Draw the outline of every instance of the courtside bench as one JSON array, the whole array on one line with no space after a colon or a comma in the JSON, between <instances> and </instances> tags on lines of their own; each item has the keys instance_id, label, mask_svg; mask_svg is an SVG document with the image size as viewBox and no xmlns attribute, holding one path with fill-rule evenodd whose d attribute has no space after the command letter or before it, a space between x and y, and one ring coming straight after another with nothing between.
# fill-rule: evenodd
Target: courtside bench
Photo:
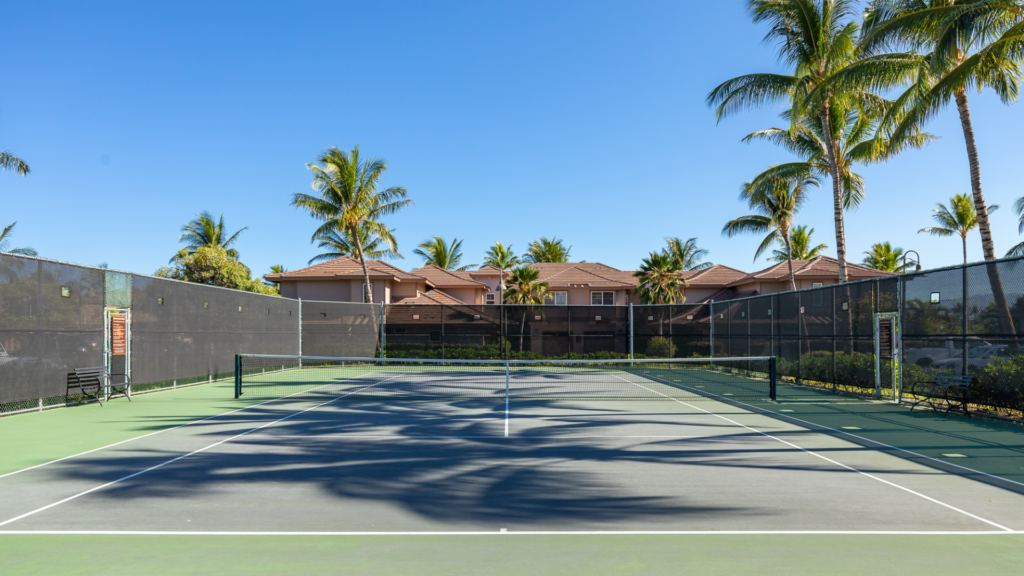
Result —
<instances>
[{"instance_id":1,"label":"courtside bench","mask_svg":"<svg viewBox=\"0 0 1024 576\"><path fill-rule=\"evenodd\" d=\"M974 375L936 374L933 381L914 383L909 390L909 394L915 398L911 406L911 410L921 403L928 403L934 410L938 411L938 404L944 404L946 408L944 418L953 408L959 408L970 418L968 407L970 388L974 380Z\"/></svg>"},{"instance_id":2,"label":"courtside bench","mask_svg":"<svg viewBox=\"0 0 1024 576\"><path fill-rule=\"evenodd\" d=\"M124 374L110 374L105 366L95 367L77 368L72 372L67 374L67 395L80 394L96 400L102 406L101 395L106 398L116 393L120 393L130 400L130 379ZM124 381L115 384L112 378L119 377Z\"/></svg>"}]
</instances>

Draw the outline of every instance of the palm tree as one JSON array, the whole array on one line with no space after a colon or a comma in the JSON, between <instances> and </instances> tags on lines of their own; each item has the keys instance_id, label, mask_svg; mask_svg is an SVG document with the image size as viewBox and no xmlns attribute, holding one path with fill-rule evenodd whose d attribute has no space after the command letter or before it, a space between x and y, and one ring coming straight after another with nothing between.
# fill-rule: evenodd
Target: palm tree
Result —
<instances>
[{"instance_id":1,"label":"palm tree","mask_svg":"<svg viewBox=\"0 0 1024 576\"><path fill-rule=\"evenodd\" d=\"M465 271L477 265L474 264L460 266L463 255L461 248L463 241L456 238L450 244L440 236L435 236L430 240L424 241L412 252L424 258L424 265L432 265L444 270Z\"/></svg>"},{"instance_id":2,"label":"palm tree","mask_svg":"<svg viewBox=\"0 0 1024 576\"><path fill-rule=\"evenodd\" d=\"M668 254L661 252L653 252L643 260L638 270L634 274L639 283L633 293L640 296L641 304L649 305L683 303L685 299L682 288L688 283L678 274L682 269L677 260Z\"/></svg>"},{"instance_id":3,"label":"palm tree","mask_svg":"<svg viewBox=\"0 0 1024 576\"><path fill-rule=\"evenodd\" d=\"M349 239L355 240L356 256L363 269L367 301L373 303L372 290L366 263L366 256L358 230L361 226L365 226L367 233L380 237L389 236L390 230L379 220L409 205L408 192L404 187L391 187L381 191L376 190L387 167L386 161L379 159L361 159L358 145L349 153L333 147L326 150L317 161L320 165L306 164L313 173L312 187L320 196L297 193L293 195L292 205L309 211L312 216L323 223L313 234L313 240L324 237L328 233L349 229Z\"/></svg>"},{"instance_id":4,"label":"palm tree","mask_svg":"<svg viewBox=\"0 0 1024 576\"><path fill-rule=\"evenodd\" d=\"M503 301L512 304L531 306L543 305L549 284L545 282L538 282L539 276L539 270L526 266L521 266L512 270L509 279L509 283L502 295ZM523 332L525 328L526 310L522 315L520 334L520 352L523 352Z\"/></svg>"},{"instance_id":5,"label":"palm tree","mask_svg":"<svg viewBox=\"0 0 1024 576\"><path fill-rule=\"evenodd\" d=\"M908 148L920 148L935 140L934 136L917 129L909 131L901 140L895 141L878 134L878 128L893 103L870 95L862 95L833 100L828 117L831 123L829 130L834 143L834 160L841 182L843 210L849 211L858 208L864 197L865 184L863 178L852 170L855 164L868 164L886 161ZM794 121L790 109L779 115L790 124L789 128L776 127L747 134L743 141L748 143L758 140L768 141L797 155L801 161L777 165L756 176L751 183L752 193L763 193L774 188L777 180L799 180L812 175L820 177L830 175L832 163L826 144L826 132L819 117L807 117Z\"/></svg>"},{"instance_id":6,"label":"palm tree","mask_svg":"<svg viewBox=\"0 0 1024 576\"><path fill-rule=\"evenodd\" d=\"M528 246L527 252L522 261L529 263L565 263L569 262L571 246L565 247L563 241L553 237L550 239L542 237L538 240L532 241Z\"/></svg>"},{"instance_id":7,"label":"palm tree","mask_svg":"<svg viewBox=\"0 0 1024 576\"><path fill-rule=\"evenodd\" d=\"M501 242L496 242L485 254L484 265L493 266L499 270L499 275L498 294L504 294L504 272L513 268L522 263L521 259L512 252L512 245L505 247Z\"/></svg>"},{"instance_id":8,"label":"palm tree","mask_svg":"<svg viewBox=\"0 0 1024 576\"><path fill-rule=\"evenodd\" d=\"M822 128L824 145L833 191L833 202L840 283L847 281L843 181L839 163L837 140L832 132L833 121L830 117L834 106L852 95L829 87L820 91L828 78L854 61L859 27L854 20L859 9L857 0L748 0L748 7L755 23L769 22L770 28L765 40L778 42L779 58L792 66L793 74L753 74L737 77L722 83L708 94L707 104L716 107L716 118L720 120L727 115L744 108L757 108L783 100L792 106L791 129L807 118L816 118Z\"/></svg>"},{"instance_id":9,"label":"palm tree","mask_svg":"<svg viewBox=\"0 0 1024 576\"><path fill-rule=\"evenodd\" d=\"M0 233L0 253L6 253L18 255L37 257L38 255L37 251L30 247L16 248L9 248L11 234L16 224L16 221L5 228Z\"/></svg>"},{"instance_id":10,"label":"palm tree","mask_svg":"<svg viewBox=\"0 0 1024 576\"><path fill-rule=\"evenodd\" d=\"M969 165L973 199L985 260L996 260L986 204L981 186L980 163L967 95L968 88L992 88L1006 105L1017 99L1024 61L1024 8L1019 0L991 0L983 1L951 0L875 0L870 6L865 21L864 50L869 54L893 46L905 47L913 52L880 54L873 56L845 76L846 80L883 89L910 84L906 92L900 96L899 115L894 115L891 124L892 133L899 135L934 117L946 105L954 101L959 112Z\"/></svg>"},{"instance_id":11,"label":"palm tree","mask_svg":"<svg viewBox=\"0 0 1024 576\"><path fill-rule=\"evenodd\" d=\"M9 151L0 152L0 170L9 171L15 171L20 175L25 176L31 171L26 162L16 157Z\"/></svg>"},{"instance_id":12,"label":"palm tree","mask_svg":"<svg viewBox=\"0 0 1024 576\"><path fill-rule=\"evenodd\" d=\"M356 255L356 243L352 238L350 229L344 229L327 231L322 236L312 239L318 242L317 247L329 250L317 255L309 260L309 264L336 259L342 257ZM393 234L395 230L389 229L386 235L379 237L370 233L365 225L360 225L358 229L365 256L369 259L374 260L395 258L400 259L405 258L397 250L397 242Z\"/></svg>"},{"instance_id":13,"label":"palm tree","mask_svg":"<svg viewBox=\"0 0 1024 576\"><path fill-rule=\"evenodd\" d=\"M755 253L754 261L776 242L781 242L785 245L791 286L792 291L796 289L795 280L792 264L792 248L790 232L797 214L807 199L807 191L810 186L821 187L816 178L811 177L791 184L778 182L771 194L752 194L749 183L743 185L742 191L750 206L757 213L740 217L729 222L723 228L723 235L730 237L743 233L767 233Z\"/></svg>"},{"instance_id":14,"label":"palm tree","mask_svg":"<svg viewBox=\"0 0 1024 576\"><path fill-rule=\"evenodd\" d=\"M873 55L843 76L843 81L857 85L889 89L909 84L909 88L897 98L898 104L885 127L896 137L934 117L951 102L956 102L965 143L978 228L981 236L984 259L991 262L997 258L981 181L980 163L967 93L968 89L991 88L1005 104L1013 103L1018 97L1024 59L1024 11L1019 0L874 0L865 16L865 34L861 44L864 53ZM1002 330L1007 334L1015 334L1014 323L997 265L989 264L986 268ZM892 48L909 50L901 53L877 53Z\"/></svg>"},{"instance_id":15,"label":"palm tree","mask_svg":"<svg viewBox=\"0 0 1024 576\"><path fill-rule=\"evenodd\" d=\"M933 211L933 219L939 226L920 229L919 233L926 232L934 236L947 237L958 235L962 241L964 265L967 263L967 236L970 231L977 227L978 221L973 198L967 194L957 194L950 198L950 204L948 208L940 202ZM987 211L992 212L998 209L998 205L992 205Z\"/></svg>"},{"instance_id":16,"label":"palm tree","mask_svg":"<svg viewBox=\"0 0 1024 576\"><path fill-rule=\"evenodd\" d=\"M703 270L712 267L714 263L708 262L700 262L709 254L709 250L698 247L696 237L690 238L684 241L677 237L670 237L665 238L667 245L663 252L671 257L679 266L681 270Z\"/></svg>"},{"instance_id":17,"label":"palm tree","mask_svg":"<svg viewBox=\"0 0 1024 576\"><path fill-rule=\"evenodd\" d=\"M913 263L900 263L905 251L900 247L893 248L889 242L883 242L872 245L871 250L865 252L865 257L862 262L863 265L873 269L890 272L901 273L905 271L908 267L913 265Z\"/></svg>"},{"instance_id":18,"label":"palm tree","mask_svg":"<svg viewBox=\"0 0 1024 576\"><path fill-rule=\"evenodd\" d=\"M809 260L821 255L822 252L829 247L824 243L811 247L811 239L814 229L804 225L793 227L790 234L791 240L792 259L797 260ZM785 250L784 244L782 250L774 249L772 256L768 258L769 261L784 262L789 258L789 254Z\"/></svg>"},{"instance_id":19,"label":"palm tree","mask_svg":"<svg viewBox=\"0 0 1024 576\"><path fill-rule=\"evenodd\" d=\"M288 272L287 268L282 265L278 264L279 265L272 265L270 268L269 274L282 274Z\"/></svg>"},{"instance_id":20,"label":"palm tree","mask_svg":"<svg viewBox=\"0 0 1024 576\"><path fill-rule=\"evenodd\" d=\"M178 242L185 243L186 247L180 250L169 262L173 263L192 254L198 249L204 247L221 247L225 249L228 257L238 260L239 254L237 250L231 247L238 239L239 235L248 228L244 227L228 237L222 213L218 221L214 221L214 217L208 211L204 211L182 228L182 234Z\"/></svg>"}]
</instances>

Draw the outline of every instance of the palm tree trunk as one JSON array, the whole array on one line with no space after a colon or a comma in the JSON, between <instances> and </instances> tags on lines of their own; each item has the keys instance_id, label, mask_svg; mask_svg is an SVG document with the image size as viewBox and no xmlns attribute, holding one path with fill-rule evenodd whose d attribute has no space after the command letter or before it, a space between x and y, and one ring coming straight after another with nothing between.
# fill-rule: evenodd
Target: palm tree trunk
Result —
<instances>
[{"instance_id":1,"label":"palm tree trunk","mask_svg":"<svg viewBox=\"0 0 1024 576\"><path fill-rule=\"evenodd\" d=\"M842 185L839 173L835 144L830 124L830 115L828 105L828 98L821 112L821 120L829 159L830 173L833 189L834 213L836 240L837 257L839 272L839 282L844 284L847 280L846 252L845 237L844 212Z\"/></svg>"},{"instance_id":2,"label":"palm tree trunk","mask_svg":"<svg viewBox=\"0 0 1024 576\"><path fill-rule=\"evenodd\" d=\"M966 235L962 235L963 251L963 262L966 266L967 262L967 252Z\"/></svg>"},{"instance_id":3,"label":"palm tree trunk","mask_svg":"<svg viewBox=\"0 0 1024 576\"><path fill-rule=\"evenodd\" d=\"M965 139L970 170L972 193L975 205L979 231L981 235L985 261L994 261L996 258L989 220L981 185L980 165L966 92L962 87L956 94L955 98ZM986 268L1002 331L1007 336L1015 335L1014 325L997 265L989 262Z\"/></svg>"},{"instance_id":4,"label":"palm tree trunk","mask_svg":"<svg viewBox=\"0 0 1024 576\"><path fill-rule=\"evenodd\" d=\"M787 249L787 260L790 280L791 290L796 290L795 277L792 262L792 247L788 231L784 231L783 236Z\"/></svg>"},{"instance_id":5,"label":"palm tree trunk","mask_svg":"<svg viewBox=\"0 0 1024 576\"><path fill-rule=\"evenodd\" d=\"M374 325L374 332L377 333L376 346L377 351L383 352L381 345L381 337L378 331L379 326L379 322L376 315L376 310L373 305L372 290L372 285L369 278L367 266L365 260L362 243L359 237L355 226L349 226L356 244L357 255L363 271L366 290L366 297L371 309L371 318Z\"/></svg>"}]
</instances>

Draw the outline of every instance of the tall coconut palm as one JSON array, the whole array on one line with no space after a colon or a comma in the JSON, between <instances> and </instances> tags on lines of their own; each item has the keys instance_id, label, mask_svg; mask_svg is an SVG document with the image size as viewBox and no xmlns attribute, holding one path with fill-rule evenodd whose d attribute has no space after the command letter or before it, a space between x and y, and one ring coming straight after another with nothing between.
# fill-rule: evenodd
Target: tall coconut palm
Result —
<instances>
[{"instance_id":1,"label":"tall coconut palm","mask_svg":"<svg viewBox=\"0 0 1024 576\"><path fill-rule=\"evenodd\" d=\"M816 178L811 178L791 183L779 182L770 193L752 194L749 183L742 186L743 195L749 202L750 208L757 213L740 217L729 222L723 228L723 235L730 237L745 233L767 233L755 253L755 261L776 242L782 242L786 248L791 288L796 289L792 260L791 230L796 216L806 201L809 187L821 185Z\"/></svg>"},{"instance_id":2,"label":"tall coconut palm","mask_svg":"<svg viewBox=\"0 0 1024 576\"><path fill-rule=\"evenodd\" d=\"M824 243L812 246L811 237L815 230L805 225L803 225L793 227L790 234L791 238L791 243L792 259L797 260L808 260L820 256L822 252L829 247ZM768 261L783 262L789 258L789 255L784 244L781 249L774 249L771 256Z\"/></svg>"},{"instance_id":3,"label":"tall coconut palm","mask_svg":"<svg viewBox=\"0 0 1024 576\"><path fill-rule=\"evenodd\" d=\"M1024 70L1024 7L1019 0L876 0L871 3L865 21L865 32L862 44L865 52L875 54L842 76L845 82L884 89L910 84L900 99L899 117L894 115L891 130L898 135L932 118L951 102L956 104L965 141L970 173L972 193L985 260L997 259L981 182L980 163L968 101L968 89L991 88L1006 105L1017 99ZM893 47L904 48L912 52L876 54Z\"/></svg>"},{"instance_id":4,"label":"tall coconut palm","mask_svg":"<svg viewBox=\"0 0 1024 576\"><path fill-rule=\"evenodd\" d=\"M1024 9L1020 0L874 0L868 7L861 50L872 56L842 74L836 83L885 89L910 85L900 97L886 127L896 139L906 131L931 119L950 103L956 103L966 148L972 192L985 261L997 259L981 178L980 160L968 99L968 90L991 88L1006 105L1018 98L1024 60ZM1015 327L997 265L991 264L986 269L1002 331L1007 334L1015 334ZM888 50L907 51L882 53Z\"/></svg>"},{"instance_id":5,"label":"tall coconut palm","mask_svg":"<svg viewBox=\"0 0 1024 576\"><path fill-rule=\"evenodd\" d=\"M932 218L939 226L923 228L918 233L928 233L935 236L945 237L958 236L962 239L963 257L963 263L967 264L967 236L970 231L977 227L977 214L972 196L967 194L957 194L950 198L949 207L941 203L936 204ZM990 213L998 209L998 205L994 205L987 208Z\"/></svg>"},{"instance_id":6,"label":"tall coconut palm","mask_svg":"<svg viewBox=\"0 0 1024 576\"><path fill-rule=\"evenodd\" d=\"M357 255L356 243L353 239L349 228L327 231L322 236L312 239L318 242L317 247L329 250L317 255L309 260L309 264L331 260L345 256L353 256ZM387 234L383 236L377 236L371 233L365 225L361 225L358 229L365 256L369 259L374 260L395 258L400 259L404 258L397 250L397 242L393 234L393 229L387 230Z\"/></svg>"},{"instance_id":7,"label":"tall coconut palm","mask_svg":"<svg viewBox=\"0 0 1024 576\"><path fill-rule=\"evenodd\" d=\"M446 240L439 236L435 236L431 239L423 242L412 252L424 258L424 265L432 265L444 270L465 271L477 265L474 264L460 265L463 255L461 248L463 241L456 238L449 244Z\"/></svg>"},{"instance_id":8,"label":"tall coconut palm","mask_svg":"<svg viewBox=\"0 0 1024 576\"><path fill-rule=\"evenodd\" d=\"M16 221L5 228L0 233L0 253L7 253L11 254L36 257L39 253L31 247L13 248L9 248L12 232L16 224Z\"/></svg>"},{"instance_id":9,"label":"tall coconut palm","mask_svg":"<svg viewBox=\"0 0 1024 576\"><path fill-rule=\"evenodd\" d=\"M20 176L26 176L31 171L27 163L21 159L15 156L9 151L2 151L0 154L0 170L7 171L16 171Z\"/></svg>"},{"instance_id":10,"label":"tall coconut palm","mask_svg":"<svg viewBox=\"0 0 1024 576\"><path fill-rule=\"evenodd\" d=\"M901 273L914 264L913 262L909 263L901 262L905 251L899 247L892 247L890 242L875 243L869 251L864 252L865 256L862 262L863 265L873 269L890 272Z\"/></svg>"},{"instance_id":11,"label":"tall coconut palm","mask_svg":"<svg viewBox=\"0 0 1024 576\"><path fill-rule=\"evenodd\" d=\"M703 270L712 267L714 264L710 262L701 262L709 253L710 250L698 247L696 237L690 238L684 241L677 237L669 237L665 239L667 246L662 252L668 255L677 263L681 270Z\"/></svg>"},{"instance_id":12,"label":"tall coconut palm","mask_svg":"<svg viewBox=\"0 0 1024 576\"><path fill-rule=\"evenodd\" d=\"M297 193L292 196L292 205L307 210L316 219L324 223L312 234L314 240L332 232L348 229L351 239L355 240L356 256L363 270L367 302L373 303L372 286L369 277L364 248L358 231L361 226L365 226L367 232L377 237L386 237L391 232L380 220L406 207L411 203L406 188L397 186L378 191L379 183L387 169L387 163L381 159L362 159L357 144L351 152L330 148L319 157L316 164L306 164L313 174L312 186L319 196Z\"/></svg>"},{"instance_id":13,"label":"tall coconut palm","mask_svg":"<svg viewBox=\"0 0 1024 576\"><path fill-rule=\"evenodd\" d=\"M499 273L498 294L504 294L504 275L506 270L510 270L522 263L521 259L514 254L511 243L507 248L501 242L496 242L493 246L489 248L485 254L484 264L499 269Z\"/></svg>"},{"instance_id":14,"label":"tall coconut palm","mask_svg":"<svg viewBox=\"0 0 1024 576\"><path fill-rule=\"evenodd\" d=\"M821 125L829 172L832 182L837 255L840 283L847 280L843 181L838 159L837 142L832 132L833 121L830 116L834 105L851 95L831 88L818 90L830 76L855 61L859 26L855 20L859 8L857 0L748 0L748 8L755 23L767 22L770 27L765 40L777 43L779 59L791 66L792 74L752 74L730 79L717 87L707 96L707 104L716 108L716 117L720 119L740 109L756 108L780 102L790 103L792 110L792 128L806 118L817 118Z\"/></svg>"},{"instance_id":15,"label":"tall coconut palm","mask_svg":"<svg viewBox=\"0 0 1024 576\"><path fill-rule=\"evenodd\" d=\"M523 259L524 262L533 263L564 263L569 262L571 246L566 247L563 241L553 237L549 239L544 236L539 239L529 243L527 252Z\"/></svg>"},{"instance_id":16,"label":"tall coconut palm","mask_svg":"<svg viewBox=\"0 0 1024 576\"><path fill-rule=\"evenodd\" d=\"M223 215L216 221L210 212L204 211L183 227L179 242L187 245L169 260L173 263L193 253L198 249L204 247L221 247L225 249L228 257L236 260L240 258L237 250L232 248L239 236L248 227L244 227L228 237Z\"/></svg>"},{"instance_id":17,"label":"tall coconut palm","mask_svg":"<svg viewBox=\"0 0 1024 576\"><path fill-rule=\"evenodd\" d=\"M505 290L502 296L504 301L511 304L530 306L543 305L549 285L547 282L539 282L539 270L526 266L521 266L512 270ZM523 351L523 335L527 313L523 310L520 333L520 352Z\"/></svg>"},{"instance_id":18,"label":"tall coconut palm","mask_svg":"<svg viewBox=\"0 0 1024 576\"><path fill-rule=\"evenodd\" d=\"M678 274L682 269L677 260L668 254L661 252L653 252L643 260L639 268L634 274L638 281L638 285L633 294L640 296L641 304L669 304L686 302L682 289L688 283Z\"/></svg>"}]
</instances>

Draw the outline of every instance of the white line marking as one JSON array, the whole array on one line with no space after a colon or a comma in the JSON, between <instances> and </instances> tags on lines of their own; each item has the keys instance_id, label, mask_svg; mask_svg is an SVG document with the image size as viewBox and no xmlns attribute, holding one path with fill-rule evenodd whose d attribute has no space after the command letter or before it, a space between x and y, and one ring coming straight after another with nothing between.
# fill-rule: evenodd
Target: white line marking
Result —
<instances>
[{"instance_id":1,"label":"white line marking","mask_svg":"<svg viewBox=\"0 0 1024 576\"><path fill-rule=\"evenodd\" d=\"M670 399L681 404L717 417L733 424L760 434L801 451L841 467L894 487L952 510L1008 532L1013 532L1014 530L996 523L910 489L852 467L767 433L745 425L715 413L671 397L659 392L616 376L615 377Z\"/></svg>"},{"instance_id":2,"label":"white line marking","mask_svg":"<svg viewBox=\"0 0 1024 576\"><path fill-rule=\"evenodd\" d=\"M0 535L104 535L125 536L144 535L167 536L471 536L542 535L559 536L592 535L600 536L609 535L929 535L996 536L1017 536L1024 535L1024 531L912 531L874 530L852 531L845 530L799 531L746 531L738 530L688 531L506 531L456 531L416 532L405 531L385 532L348 532L340 531L304 532L214 531L34 531L29 530L11 531L0 531Z\"/></svg>"},{"instance_id":3,"label":"white line marking","mask_svg":"<svg viewBox=\"0 0 1024 576\"><path fill-rule=\"evenodd\" d=\"M92 488L42 507L7 520L0 523L3 526L65 503L91 493L157 469L231 441L272 425L334 402L372 387L381 384L394 377L392 376L371 385L294 413L274 421L269 422L257 427L206 446L134 473Z\"/></svg>"},{"instance_id":4,"label":"white line marking","mask_svg":"<svg viewBox=\"0 0 1024 576\"><path fill-rule=\"evenodd\" d=\"M131 438L90 450L60 458L22 469L0 475L0 479L43 467L70 459L75 458L130 442L165 432L189 426L261 406L308 392L316 388L313 388L248 406L185 423ZM373 373L368 373L363 375L364 376Z\"/></svg>"},{"instance_id":5,"label":"white line marking","mask_svg":"<svg viewBox=\"0 0 1024 576\"><path fill-rule=\"evenodd\" d=\"M342 433L338 434L317 434L309 435L279 434L265 435L264 437L276 439L293 439L314 440L319 438L332 439L346 438L399 440L406 439L414 440L421 439L499 439L504 437L499 435L420 435L398 434L373 434ZM749 433L738 433L736 434L708 435L520 435L505 437L512 440L517 439L592 439L599 438L616 439L620 438L627 439L711 439L749 436L753 435Z\"/></svg>"}]
</instances>

